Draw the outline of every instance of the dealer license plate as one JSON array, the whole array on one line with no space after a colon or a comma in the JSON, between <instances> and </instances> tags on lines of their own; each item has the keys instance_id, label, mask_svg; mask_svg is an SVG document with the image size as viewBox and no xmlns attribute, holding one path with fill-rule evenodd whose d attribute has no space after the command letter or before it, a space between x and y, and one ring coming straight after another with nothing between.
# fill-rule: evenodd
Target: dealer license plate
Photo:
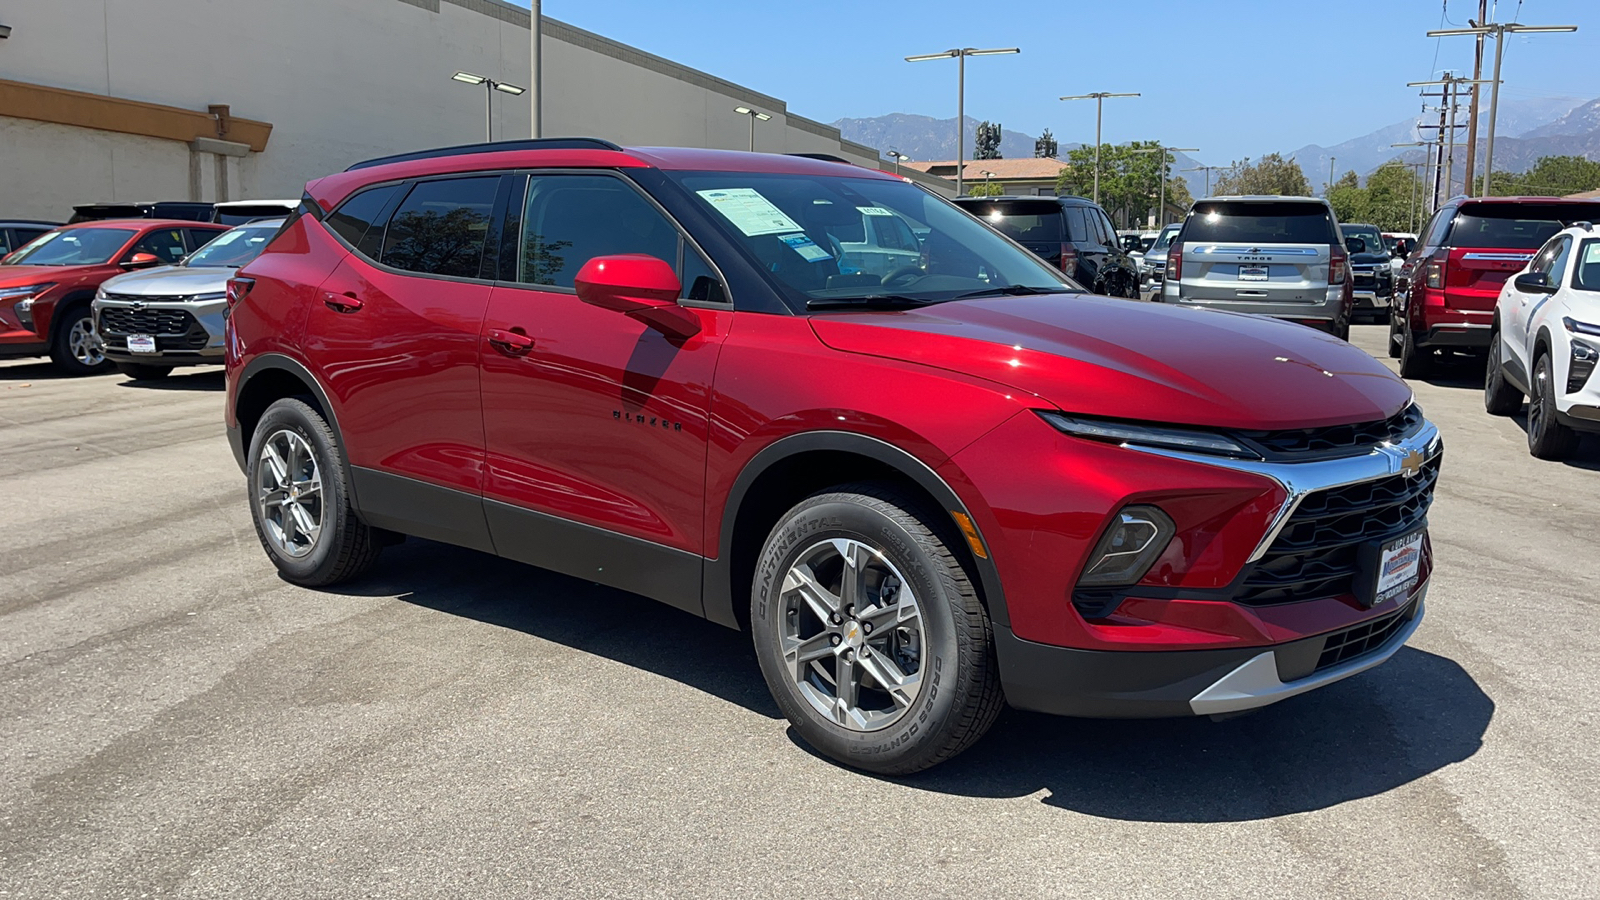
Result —
<instances>
[{"instance_id":1,"label":"dealer license plate","mask_svg":"<svg viewBox=\"0 0 1600 900\"><path fill-rule=\"evenodd\" d=\"M1394 598L1406 596L1418 581L1425 532L1418 531L1384 544L1380 550L1378 576L1374 606Z\"/></svg>"},{"instance_id":2,"label":"dealer license plate","mask_svg":"<svg viewBox=\"0 0 1600 900\"><path fill-rule=\"evenodd\" d=\"M1240 266L1239 273L1239 280L1244 281L1265 281L1269 280L1269 267L1263 266Z\"/></svg>"},{"instance_id":3,"label":"dealer license plate","mask_svg":"<svg viewBox=\"0 0 1600 900\"><path fill-rule=\"evenodd\" d=\"M128 350L134 353L153 353L157 352L156 341L155 336L143 335L130 335L127 340Z\"/></svg>"}]
</instances>

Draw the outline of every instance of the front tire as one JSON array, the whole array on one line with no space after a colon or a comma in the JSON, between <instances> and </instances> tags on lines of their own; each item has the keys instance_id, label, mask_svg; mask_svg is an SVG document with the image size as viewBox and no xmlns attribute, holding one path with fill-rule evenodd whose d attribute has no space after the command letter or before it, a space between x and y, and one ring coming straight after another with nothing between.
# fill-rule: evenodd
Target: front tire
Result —
<instances>
[{"instance_id":1,"label":"front tire","mask_svg":"<svg viewBox=\"0 0 1600 900\"><path fill-rule=\"evenodd\" d=\"M1529 451L1534 457L1547 460L1562 460L1574 450L1578 437L1577 433L1558 421L1555 401L1553 364L1549 352L1541 352L1535 363L1535 371L1531 387L1534 393L1529 397L1527 431Z\"/></svg>"},{"instance_id":2,"label":"front tire","mask_svg":"<svg viewBox=\"0 0 1600 900\"><path fill-rule=\"evenodd\" d=\"M851 766L883 774L905 774L929 768L962 752L988 731L1003 704L989 621L970 577L952 551L956 538L938 524L943 518L890 486L853 484L812 496L790 510L773 529L761 553L752 590L752 632L758 659L770 691L798 734L820 753Z\"/></svg>"},{"instance_id":3,"label":"front tire","mask_svg":"<svg viewBox=\"0 0 1600 900\"><path fill-rule=\"evenodd\" d=\"M76 376L98 374L111 368L111 364L104 354L102 345L96 332L90 308L84 304L66 311L56 327L56 333L50 347L50 356L55 366L64 373Z\"/></svg>"},{"instance_id":4,"label":"front tire","mask_svg":"<svg viewBox=\"0 0 1600 900\"><path fill-rule=\"evenodd\" d=\"M1498 416L1510 416L1520 410L1523 400L1523 395L1505 379L1502 366L1503 350L1501 333L1497 330L1492 334L1485 374L1484 403L1487 414Z\"/></svg>"},{"instance_id":5,"label":"front tire","mask_svg":"<svg viewBox=\"0 0 1600 900\"><path fill-rule=\"evenodd\" d=\"M252 519L264 550L286 580L307 587L328 586L356 578L371 569L384 546L379 532L359 520L349 502L349 480L332 429L318 412L301 398L286 398L276 401L266 409L255 428L249 451L248 478Z\"/></svg>"}]
</instances>

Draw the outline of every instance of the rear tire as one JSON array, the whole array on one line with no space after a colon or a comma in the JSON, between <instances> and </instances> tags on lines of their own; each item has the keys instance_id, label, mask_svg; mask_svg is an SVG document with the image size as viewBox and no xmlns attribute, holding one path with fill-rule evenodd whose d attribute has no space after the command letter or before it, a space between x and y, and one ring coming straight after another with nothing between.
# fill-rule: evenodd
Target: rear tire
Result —
<instances>
[{"instance_id":1,"label":"rear tire","mask_svg":"<svg viewBox=\"0 0 1600 900\"><path fill-rule=\"evenodd\" d=\"M970 577L952 551L957 540L939 514L889 486L857 484L814 495L791 509L774 527L762 551L752 589L752 635L762 671L774 698L801 738L822 754L845 764L881 774L907 774L928 768L963 752L989 729L1003 705L990 623Z\"/></svg>"},{"instance_id":2,"label":"rear tire","mask_svg":"<svg viewBox=\"0 0 1600 900\"><path fill-rule=\"evenodd\" d=\"M49 353L54 365L65 374L78 376L102 373L112 368L105 356L95 329L90 307L81 304L66 310L55 326L55 337L52 341Z\"/></svg>"},{"instance_id":3,"label":"rear tire","mask_svg":"<svg viewBox=\"0 0 1600 900\"><path fill-rule=\"evenodd\" d=\"M383 534L360 521L350 504L349 479L333 432L321 415L302 398L287 398L271 403L261 417L252 436L248 458L248 490L253 522L263 547L285 580L307 587L328 586L356 578L372 568L384 545Z\"/></svg>"},{"instance_id":4,"label":"rear tire","mask_svg":"<svg viewBox=\"0 0 1600 900\"><path fill-rule=\"evenodd\" d=\"M1399 374L1405 379L1421 379L1432 373L1434 361L1431 352L1417 347L1413 330L1402 324Z\"/></svg>"},{"instance_id":5,"label":"rear tire","mask_svg":"<svg viewBox=\"0 0 1600 900\"><path fill-rule=\"evenodd\" d=\"M1502 365L1502 339L1499 331L1495 331L1491 337L1491 343L1486 364L1484 397L1486 413L1496 416L1510 416L1520 410L1523 400L1523 395L1505 379Z\"/></svg>"},{"instance_id":6,"label":"rear tire","mask_svg":"<svg viewBox=\"0 0 1600 900\"><path fill-rule=\"evenodd\" d=\"M171 372L173 367L136 363L123 363L119 362L114 364L118 372L135 380L157 380L167 377Z\"/></svg>"},{"instance_id":7,"label":"rear tire","mask_svg":"<svg viewBox=\"0 0 1600 900\"><path fill-rule=\"evenodd\" d=\"M1577 433L1558 421L1553 388L1554 380L1553 365L1549 352L1541 351L1535 362L1535 370L1531 386L1533 393L1529 400L1527 430L1529 451L1534 457L1547 460L1561 460L1570 455L1575 448L1578 438Z\"/></svg>"}]
</instances>

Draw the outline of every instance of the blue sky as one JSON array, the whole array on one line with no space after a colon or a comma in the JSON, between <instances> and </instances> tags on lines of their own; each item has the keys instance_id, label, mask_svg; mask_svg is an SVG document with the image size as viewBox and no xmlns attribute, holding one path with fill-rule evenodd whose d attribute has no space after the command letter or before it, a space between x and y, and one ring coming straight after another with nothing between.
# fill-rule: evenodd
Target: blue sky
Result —
<instances>
[{"instance_id":1,"label":"blue sky","mask_svg":"<svg viewBox=\"0 0 1600 900\"><path fill-rule=\"evenodd\" d=\"M1427 39L1427 29L1464 25L1476 14L1477 0L1150 0L1138 3L1095 0L871 3L834 0L543 0L544 14L782 99L798 114L822 121L904 112L951 118L955 112L955 62L905 63L902 57L957 47L1021 46L1022 54L968 60L966 112L1033 135L1049 126L1060 141L1093 141L1094 102L1060 102L1058 96L1099 91L1138 91L1143 97L1105 101L1105 140L1157 139L1203 151L1193 155L1209 163L1341 141L1417 114L1422 101L1405 82L1425 80L1448 68L1471 73L1472 38ZM1577 34L1516 36L1507 41L1502 99L1561 96L1598 97L1600 89L1600 0L1491 0L1500 21L1581 26Z\"/></svg>"}]
</instances>

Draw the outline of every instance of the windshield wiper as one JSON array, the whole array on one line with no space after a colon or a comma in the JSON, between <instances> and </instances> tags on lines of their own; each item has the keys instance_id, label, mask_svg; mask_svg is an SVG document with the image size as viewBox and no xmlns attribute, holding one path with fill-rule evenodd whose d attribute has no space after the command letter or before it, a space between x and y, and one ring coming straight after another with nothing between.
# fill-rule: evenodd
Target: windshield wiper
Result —
<instances>
[{"instance_id":1,"label":"windshield wiper","mask_svg":"<svg viewBox=\"0 0 1600 900\"><path fill-rule=\"evenodd\" d=\"M910 297L901 295L874 294L861 296L833 298L814 298L807 300L807 309L867 308L876 309L900 309L918 307L937 301Z\"/></svg>"},{"instance_id":2,"label":"windshield wiper","mask_svg":"<svg viewBox=\"0 0 1600 900\"><path fill-rule=\"evenodd\" d=\"M959 295L952 299L958 300L990 296L1010 295L1015 296L1036 295L1062 293L1075 293L1079 292L1065 286L1054 288L1041 288L1018 284L980 290Z\"/></svg>"}]
</instances>

